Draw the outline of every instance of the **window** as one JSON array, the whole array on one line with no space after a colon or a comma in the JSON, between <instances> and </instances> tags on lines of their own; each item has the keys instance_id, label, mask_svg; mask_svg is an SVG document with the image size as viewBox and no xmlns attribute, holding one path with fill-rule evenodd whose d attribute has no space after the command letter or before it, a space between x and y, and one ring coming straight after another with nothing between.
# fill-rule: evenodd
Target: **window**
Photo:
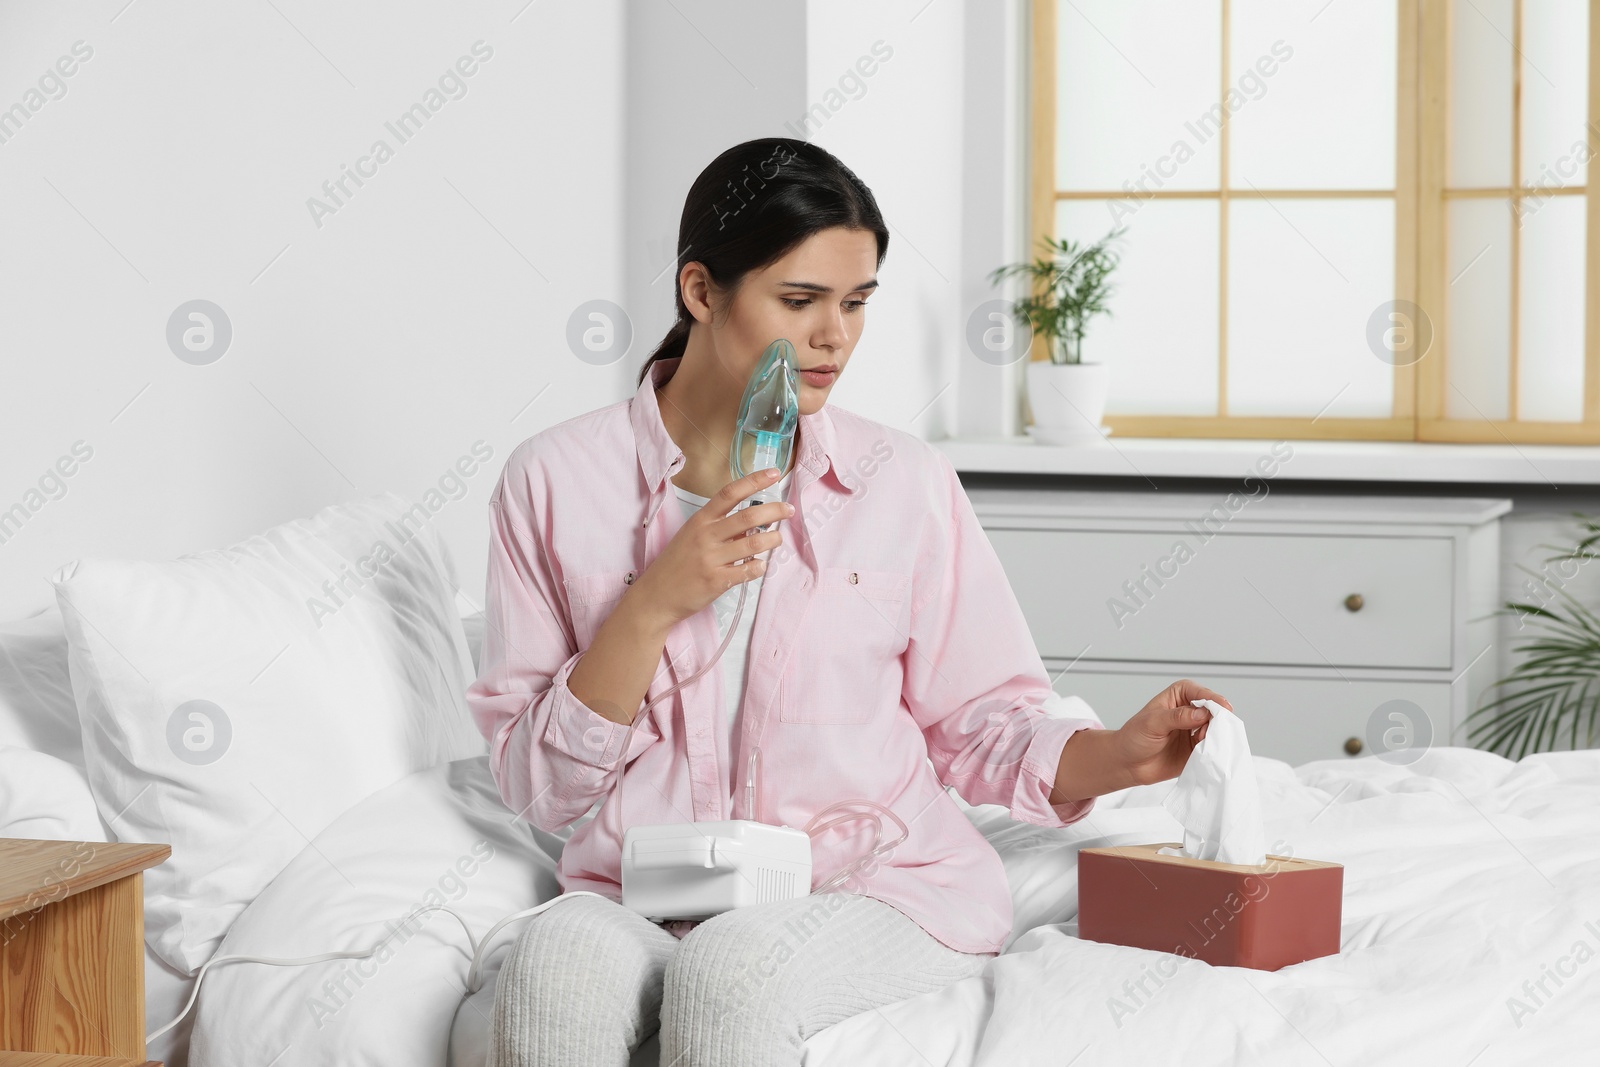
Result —
<instances>
[{"instance_id":1,"label":"window","mask_svg":"<svg viewBox=\"0 0 1600 1067\"><path fill-rule=\"evenodd\" d=\"M1600 31L1598 0L1037 0L1033 8L1033 213L1035 234L1093 241L1117 225L1126 226L1112 315L1091 324L1084 354L1112 365L1106 423L1119 435L1600 442L1600 221L1587 211L1588 162L1600 146L1600 79L1589 59Z\"/></svg>"}]
</instances>

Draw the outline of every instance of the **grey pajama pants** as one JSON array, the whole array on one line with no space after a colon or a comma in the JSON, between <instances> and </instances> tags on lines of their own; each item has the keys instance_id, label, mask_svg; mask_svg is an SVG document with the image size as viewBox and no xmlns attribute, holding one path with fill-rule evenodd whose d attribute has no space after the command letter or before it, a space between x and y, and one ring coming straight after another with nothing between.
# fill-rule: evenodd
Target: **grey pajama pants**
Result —
<instances>
[{"instance_id":1,"label":"grey pajama pants","mask_svg":"<svg viewBox=\"0 0 1600 1067\"><path fill-rule=\"evenodd\" d=\"M831 1024L888 1003L935 990L981 972L993 955L963 953L943 945L901 912L871 897L832 891L791 901L735 909L700 923L681 938L614 901L579 895L529 920L501 970L493 1010L488 1067L626 1067L632 1052L660 1027L661 1067L798 1066L804 1039Z\"/></svg>"}]
</instances>

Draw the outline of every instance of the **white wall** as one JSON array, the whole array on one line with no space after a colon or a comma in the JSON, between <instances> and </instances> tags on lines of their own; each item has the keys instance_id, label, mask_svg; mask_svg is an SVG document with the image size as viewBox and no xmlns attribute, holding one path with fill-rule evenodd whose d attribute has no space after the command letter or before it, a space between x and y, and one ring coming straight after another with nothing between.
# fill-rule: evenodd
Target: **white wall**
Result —
<instances>
[{"instance_id":1,"label":"white wall","mask_svg":"<svg viewBox=\"0 0 1600 1067\"><path fill-rule=\"evenodd\" d=\"M0 545L0 617L20 616L53 602L46 575L80 554L161 558L225 544L330 503L390 489L416 500L481 438L495 456L436 517L472 598L482 597L486 497L509 449L540 427L615 400L614 374L573 360L563 341L569 311L591 297L623 298L624 41L622 0L575 4L462 2L397 6L369 0L330 5L295 0L229 5L143 0L135 4L10 4L0 7L0 109L14 105L80 39L93 55L0 146L0 510L29 499L43 505ZM164 336L171 312L194 297L218 303L232 322L233 342L219 361L200 367L176 359ZM480 39L493 52L406 144L384 129ZM305 202L383 137L395 155L318 227ZM28 492L78 440L93 451L54 500Z\"/></svg>"},{"instance_id":2,"label":"white wall","mask_svg":"<svg viewBox=\"0 0 1600 1067\"><path fill-rule=\"evenodd\" d=\"M1016 362L998 365L975 357L970 321L976 316L980 324L990 321L985 313L993 300L1018 296L1026 288L1015 280L997 288L988 276L996 267L1030 258L1028 227L1030 148L1028 102L1029 4L1008 2L997 6L984 0L967 0L964 10L965 67L962 176L962 343L969 347L960 355L955 436L1020 435L1024 432L1026 338L1015 338Z\"/></svg>"},{"instance_id":3,"label":"white wall","mask_svg":"<svg viewBox=\"0 0 1600 1067\"><path fill-rule=\"evenodd\" d=\"M27 614L52 602L46 575L82 554L161 558L227 544L330 503L390 489L416 500L481 439L495 455L435 517L469 599L482 600L485 501L508 450L537 430L631 394L639 365L671 322L677 224L689 183L720 150L753 136L807 136L842 157L873 189L894 233L866 335L835 401L928 438L945 437L976 403L993 429L1002 407L988 366L975 386L962 330L975 276L997 265L1016 222L1015 163L1003 158L1019 71L1002 68L1021 6L903 0L869 7L830 0L768 6L717 0L640 4L346 4L215 5L144 0L134 4L9 5L0 9L0 109L18 102L76 41L93 54L0 145L0 374L0 510L22 504L20 528L0 527L0 618ZM167 345L168 318L197 297L219 305L233 327L228 351L208 366L182 362ZM578 359L566 342L569 315L591 299L619 304L634 333L630 349L614 362ZM404 143L387 128L480 39L492 52ZM382 139L394 154L337 201L322 190ZM879 40L893 54L846 94L828 95ZM74 474L55 483L46 474L62 456Z\"/></svg>"},{"instance_id":4,"label":"white wall","mask_svg":"<svg viewBox=\"0 0 1600 1067\"><path fill-rule=\"evenodd\" d=\"M618 400L635 392L639 367L674 322L677 236L685 198L694 179L721 151L754 138L787 135L782 122L802 109L805 96L807 3L751 4L737 0L676 0L671 4L633 4L628 10L625 214L627 299L623 306L634 328L633 349L614 367Z\"/></svg>"},{"instance_id":5,"label":"white wall","mask_svg":"<svg viewBox=\"0 0 1600 1067\"><path fill-rule=\"evenodd\" d=\"M939 392L954 380L959 339L960 225L962 100L962 5L911 0L868 5L841 0L811 0L807 42L807 104L818 108L802 135L838 156L872 189L891 232L888 256L879 272L881 289L873 295L864 335L829 401L928 438L946 437L953 387ZM857 61L880 60L871 76L862 77ZM801 130L799 110L790 121Z\"/></svg>"}]
</instances>

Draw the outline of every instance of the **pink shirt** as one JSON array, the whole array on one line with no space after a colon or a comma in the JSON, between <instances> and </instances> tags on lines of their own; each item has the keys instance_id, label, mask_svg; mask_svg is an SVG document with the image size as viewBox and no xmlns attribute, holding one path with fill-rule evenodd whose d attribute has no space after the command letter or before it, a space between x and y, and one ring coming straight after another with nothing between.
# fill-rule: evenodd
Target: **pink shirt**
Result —
<instances>
[{"instance_id":1,"label":"pink shirt","mask_svg":"<svg viewBox=\"0 0 1600 1067\"><path fill-rule=\"evenodd\" d=\"M1048 803L1062 747L1074 731L1103 725L1081 698L1055 695L1014 593L948 458L919 438L830 405L800 420L783 544L772 552L751 640L739 735L723 737L723 672L716 668L648 710L634 728L621 787L628 825L747 818L743 788L727 788L758 745L762 770L757 804L763 821L799 828L830 803L866 797L891 809L909 826L909 839L843 887L890 903L947 946L966 952L999 952L1012 929L1011 901L1001 859L943 788L950 785L970 804L1002 804L1016 820L1059 828L1088 814L1094 802ZM684 523L670 480L685 460L661 421L655 393L680 360L657 360L633 397L545 429L513 449L490 500L486 627L480 674L466 693L469 709L489 744L491 769L508 809L553 832L584 815L608 790L627 728L598 715L570 692L566 680L611 609ZM558 867L562 890L587 889L620 900L621 819L614 789L593 819L570 836ZM710 606L673 626L646 701L701 668L721 642ZM868 822L825 831L813 841L813 885L819 884L874 846Z\"/></svg>"}]
</instances>

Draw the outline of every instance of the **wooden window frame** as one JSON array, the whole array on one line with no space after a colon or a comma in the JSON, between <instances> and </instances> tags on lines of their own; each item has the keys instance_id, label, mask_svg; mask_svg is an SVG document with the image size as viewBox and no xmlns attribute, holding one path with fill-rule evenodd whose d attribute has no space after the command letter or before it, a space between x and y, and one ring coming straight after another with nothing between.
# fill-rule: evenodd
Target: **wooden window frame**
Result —
<instances>
[{"instance_id":1,"label":"wooden window frame","mask_svg":"<svg viewBox=\"0 0 1600 1067\"><path fill-rule=\"evenodd\" d=\"M1103 421L1117 437L1270 438L1577 444L1600 444L1600 211L1595 200L1600 191L1600 0L1589 0L1588 135L1591 156L1584 186L1571 187L1555 195L1587 195L1583 417L1579 422L1447 418L1447 200L1465 196L1505 196L1515 216L1518 200L1552 190L1525 187L1521 180L1521 45L1514 39L1512 185L1505 189L1452 189L1447 187L1449 56L1451 4L1448 0L1397 0L1396 175L1393 190L1241 190L1229 188L1229 114L1221 109L1219 189L1145 192L1151 199L1217 199L1219 206L1218 414L1204 416L1107 414ZM1394 367L1392 408L1389 418L1236 416L1227 414L1228 210L1231 199L1254 198L1393 198L1395 215L1395 301L1409 301L1424 309L1432 327L1432 347L1417 363ZM1126 190L1058 191L1055 180L1057 0L1032 0L1030 27L1030 256L1043 238L1053 236L1057 204L1064 199L1123 199ZM1515 413L1518 370L1519 237L1513 225L1508 412ZM1221 99L1229 90L1231 0L1221 0ZM1035 337L1029 360L1049 359L1043 337ZM1514 0L1516 37L1521 36L1523 0Z\"/></svg>"}]
</instances>

